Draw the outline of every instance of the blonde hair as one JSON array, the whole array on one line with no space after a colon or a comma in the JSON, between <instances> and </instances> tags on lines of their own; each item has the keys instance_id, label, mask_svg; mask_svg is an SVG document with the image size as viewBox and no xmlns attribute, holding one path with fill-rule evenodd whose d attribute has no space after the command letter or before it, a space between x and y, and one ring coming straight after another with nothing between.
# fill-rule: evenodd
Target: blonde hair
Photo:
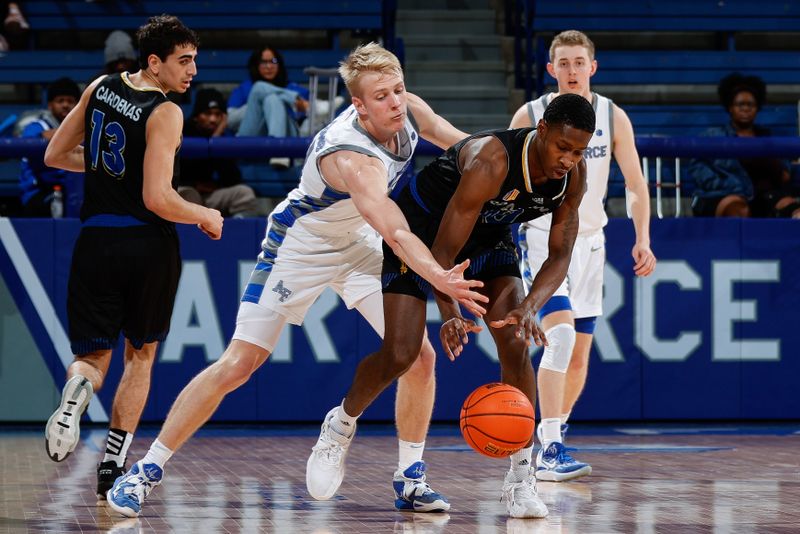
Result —
<instances>
[{"instance_id":1,"label":"blonde hair","mask_svg":"<svg viewBox=\"0 0 800 534\"><path fill-rule=\"evenodd\" d=\"M595 60L595 48L594 44L588 36L582 32L575 30L566 30L555 36L550 46L549 53L550 60L552 63L555 59L556 48L564 46L582 46L586 48L588 52L590 61Z\"/></svg>"},{"instance_id":2,"label":"blonde hair","mask_svg":"<svg viewBox=\"0 0 800 534\"><path fill-rule=\"evenodd\" d=\"M339 73L351 95L356 93L359 78L366 72L375 72L387 74L396 74L402 77L402 68L398 59L394 54L375 42L371 42L367 44L360 45L351 52L344 60L340 62Z\"/></svg>"}]
</instances>

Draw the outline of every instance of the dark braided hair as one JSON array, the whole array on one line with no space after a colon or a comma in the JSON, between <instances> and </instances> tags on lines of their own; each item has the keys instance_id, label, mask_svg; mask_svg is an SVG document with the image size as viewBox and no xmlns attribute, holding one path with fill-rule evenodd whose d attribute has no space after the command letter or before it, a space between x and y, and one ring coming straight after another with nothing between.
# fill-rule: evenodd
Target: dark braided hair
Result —
<instances>
[{"instance_id":1,"label":"dark braided hair","mask_svg":"<svg viewBox=\"0 0 800 534\"><path fill-rule=\"evenodd\" d=\"M595 113L591 104L583 96L572 94L563 94L552 100L545 110L543 117L544 122L550 126L555 125L568 125L581 130L594 134L595 128Z\"/></svg>"}]
</instances>

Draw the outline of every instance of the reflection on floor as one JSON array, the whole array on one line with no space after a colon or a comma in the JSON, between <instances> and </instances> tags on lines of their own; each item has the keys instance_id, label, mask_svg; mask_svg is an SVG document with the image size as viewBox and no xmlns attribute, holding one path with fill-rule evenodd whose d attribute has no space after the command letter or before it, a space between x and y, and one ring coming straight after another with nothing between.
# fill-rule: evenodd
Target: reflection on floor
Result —
<instances>
[{"instance_id":1,"label":"reflection on floor","mask_svg":"<svg viewBox=\"0 0 800 534\"><path fill-rule=\"evenodd\" d=\"M327 503L314 501L305 492L305 463L318 431L314 428L281 430L236 428L213 429L196 435L167 465L165 482L150 495L140 519L124 520L94 498L95 470L105 435L103 430L86 431L76 452L65 463L55 464L45 456L42 429L0 429L0 532L121 532L340 533L454 533L703 532L796 532L800 523L800 431L789 427L672 427L575 428L569 443L576 457L593 465L593 476L567 483L538 483L539 493L551 511L547 519L529 520L508 519L499 496L507 461L483 458L467 448L454 427L439 428L428 438L426 455L431 486L448 496L453 506L449 514L417 514L394 511L391 478L397 462L396 440L389 431L364 425L350 451L347 475L338 496ZM151 429L139 432L130 454L138 458L145 452L156 433Z\"/></svg>"}]
</instances>

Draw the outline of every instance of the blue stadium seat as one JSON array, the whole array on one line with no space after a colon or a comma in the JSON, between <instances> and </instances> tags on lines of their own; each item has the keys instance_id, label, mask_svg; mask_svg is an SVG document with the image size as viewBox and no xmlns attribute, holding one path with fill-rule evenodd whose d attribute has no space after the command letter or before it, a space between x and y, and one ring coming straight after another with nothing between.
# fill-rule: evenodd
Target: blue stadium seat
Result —
<instances>
[{"instance_id":1,"label":"blue stadium seat","mask_svg":"<svg viewBox=\"0 0 800 534\"><path fill-rule=\"evenodd\" d=\"M121 29L132 30L142 25L148 16L163 13L179 16L184 23L196 30L221 29L263 30L269 29L382 30L382 2L371 0L271 0L267 2L236 0L214 2L187 0L123 2L92 2L45 0L29 0L24 3L25 16L36 31L49 30L68 31Z\"/></svg>"}]
</instances>

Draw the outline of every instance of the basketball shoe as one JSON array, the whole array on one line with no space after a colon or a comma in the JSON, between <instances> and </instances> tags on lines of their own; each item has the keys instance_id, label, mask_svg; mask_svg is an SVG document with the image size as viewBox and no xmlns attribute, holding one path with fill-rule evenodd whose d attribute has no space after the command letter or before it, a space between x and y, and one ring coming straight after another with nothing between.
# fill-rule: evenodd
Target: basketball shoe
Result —
<instances>
[{"instance_id":1,"label":"basketball shoe","mask_svg":"<svg viewBox=\"0 0 800 534\"><path fill-rule=\"evenodd\" d=\"M97 498L100 500L106 500L106 494L112 487L116 479L121 476L127 471L126 467L118 467L114 461L112 460L105 462L100 462L97 467Z\"/></svg>"},{"instance_id":2,"label":"basketball shoe","mask_svg":"<svg viewBox=\"0 0 800 534\"><path fill-rule=\"evenodd\" d=\"M108 505L117 512L127 517L136 517L140 514L142 505L152 489L159 485L163 477L163 470L155 464L144 464L140 459L128 472L117 478L107 495Z\"/></svg>"},{"instance_id":3,"label":"basketball shoe","mask_svg":"<svg viewBox=\"0 0 800 534\"><path fill-rule=\"evenodd\" d=\"M393 485L396 498L395 507L399 510L404 511L427 512L447 512L451 507L446 497L433 490L426 481L426 466L424 461L417 461L403 471L398 469L394 474Z\"/></svg>"},{"instance_id":4,"label":"basketball shoe","mask_svg":"<svg viewBox=\"0 0 800 534\"><path fill-rule=\"evenodd\" d=\"M535 475L538 480L559 482L568 480L591 474L592 470L590 465L576 460L570 456L563 444L558 442L554 441L545 448L540 449L536 458L536 470Z\"/></svg>"},{"instance_id":5,"label":"basketball shoe","mask_svg":"<svg viewBox=\"0 0 800 534\"><path fill-rule=\"evenodd\" d=\"M78 375L69 379L63 388L60 405L48 420L45 431L47 453L51 460L58 462L65 460L74 450L80 439L80 419L88 404L93 394L93 389L89 380Z\"/></svg>"},{"instance_id":6,"label":"basketball shoe","mask_svg":"<svg viewBox=\"0 0 800 534\"><path fill-rule=\"evenodd\" d=\"M331 427L330 423L340 407L337 406L328 412L321 427L320 435L307 462L306 479L308 493L316 500L327 500L334 496L341 484L345 473L345 461L349 446L355 434L355 425L349 437L340 434Z\"/></svg>"},{"instance_id":7,"label":"basketball shoe","mask_svg":"<svg viewBox=\"0 0 800 534\"><path fill-rule=\"evenodd\" d=\"M547 516L549 512L546 505L542 501L538 495L536 488L536 479L530 471L527 476L521 481L517 479L512 471L508 471L503 484L501 500L505 500L508 513L511 518L542 518Z\"/></svg>"}]
</instances>

